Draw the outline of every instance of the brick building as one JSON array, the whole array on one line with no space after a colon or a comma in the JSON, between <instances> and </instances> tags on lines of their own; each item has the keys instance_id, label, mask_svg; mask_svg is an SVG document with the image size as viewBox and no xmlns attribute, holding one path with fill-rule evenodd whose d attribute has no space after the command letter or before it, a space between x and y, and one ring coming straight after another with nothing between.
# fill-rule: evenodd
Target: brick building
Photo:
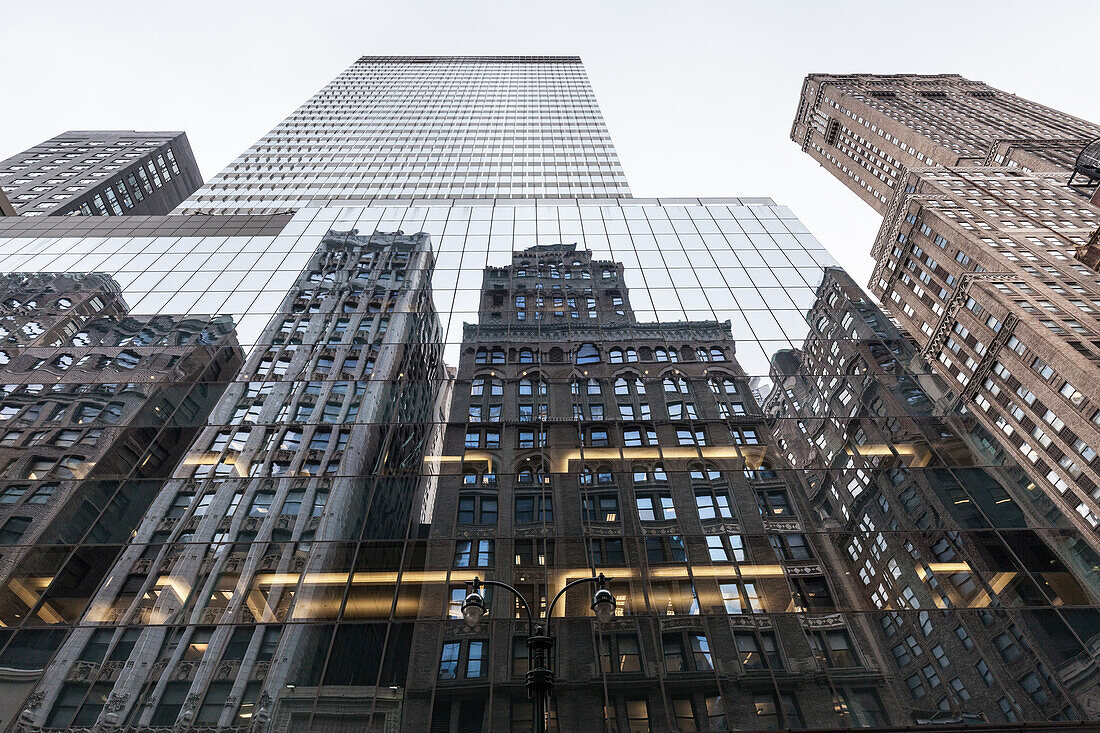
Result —
<instances>
[{"instance_id":1,"label":"brick building","mask_svg":"<svg viewBox=\"0 0 1100 733\"><path fill-rule=\"evenodd\" d=\"M1015 723L1023 720L1066 721L1087 718L1100 690L1096 665L1083 664L1077 639L1086 616L1021 606L1012 599L1030 595L1035 606L1081 606L1095 603L1100 589L1091 571L1100 557L1081 533L1064 531L1067 522L1045 494L1033 490L1026 475L969 414L960 411L951 383L933 373L912 342L841 269L830 269L808 314L812 330L801 348L778 352L773 359L774 388L764 405L776 440L793 469L834 550L855 605L868 609L879 657L895 687L895 703L909 724Z\"/></svg>"},{"instance_id":2,"label":"brick building","mask_svg":"<svg viewBox=\"0 0 1100 733\"><path fill-rule=\"evenodd\" d=\"M908 169L938 166L1008 166L1039 171L1070 171L1080 149L1100 136L1100 126L979 82L953 74L923 75L809 74L804 82L790 137L806 152L880 213L885 214Z\"/></svg>"}]
</instances>

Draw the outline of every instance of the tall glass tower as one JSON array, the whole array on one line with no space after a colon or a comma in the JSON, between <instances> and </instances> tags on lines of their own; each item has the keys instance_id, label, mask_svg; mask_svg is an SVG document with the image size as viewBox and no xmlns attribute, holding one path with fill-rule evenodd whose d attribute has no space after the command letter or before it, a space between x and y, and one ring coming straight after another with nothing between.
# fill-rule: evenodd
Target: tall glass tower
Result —
<instances>
[{"instance_id":1,"label":"tall glass tower","mask_svg":"<svg viewBox=\"0 0 1100 733\"><path fill-rule=\"evenodd\" d=\"M268 213L324 202L361 203L380 198L478 198L629 197L630 191L579 56L454 57L364 56L333 80L180 206L183 212Z\"/></svg>"},{"instance_id":2,"label":"tall glass tower","mask_svg":"<svg viewBox=\"0 0 1100 733\"><path fill-rule=\"evenodd\" d=\"M821 729L1024 723L1036 728L1098 718L1099 561L1091 535L1064 515L959 401L956 382L935 376L925 356L844 272L790 211L766 197L631 198L579 60L572 57L363 57L170 215L158 217L48 217L0 222L0 270L44 286L1 304L0 485L0 725L25 733L68 730L249 732L330 731L631 731ZM114 512L97 507L90 464L101 459L115 401L127 410L126 434L167 423L177 437L147 462L141 455L121 462L142 489L110 475ZM529 609L547 620L556 686L544 718L527 695ZM115 316L132 325L88 346L90 310L49 284L110 282ZM228 365L186 410L157 397L196 378L166 367L172 357ZM103 531L38 535L32 553L22 537L38 515L84 517L96 511L115 520ZM590 586L565 587L601 572L615 601L611 618L596 618ZM463 616L474 578L511 584L525 601L496 586L484 595L484 616ZM206 323L220 328L204 341L176 343ZM34 315L48 297L53 321Z\"/></svg>"}]
</instances>

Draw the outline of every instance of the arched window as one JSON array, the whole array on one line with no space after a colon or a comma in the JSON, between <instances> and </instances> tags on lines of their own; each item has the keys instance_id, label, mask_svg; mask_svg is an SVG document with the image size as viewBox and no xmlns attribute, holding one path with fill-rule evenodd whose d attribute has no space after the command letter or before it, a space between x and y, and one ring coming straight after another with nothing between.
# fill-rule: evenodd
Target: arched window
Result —
<instances>
[{"instance_id":1,"label":"arched window","mask_svg":"<svg viewBox=\"0 0 1100 733\"><path fill-rule=\"evenodd\" d=\"M716 346L711 348L710 351L711 361L717 362L721 362L726 361L726 356L724 350L721 348Z\"/></svg>"},{"instance_id":2,"label":"arched window","mask_svg":"<svg viewBox=\"0 0 1100 733\"><path fill-rule=\"evenodd\" d=\"M695 464L690 467L689 472L691 480L693 484L716 483L720 483L724 485L724 478L721 470L712 465Z\"/></svg>"},{"instance_id":3,"label":"arched window","mask_svg":"<svg viewBox=\"0 0 1100 733\"><path fill-rule=\"evenodd\" d=\"M494 364L505 364L505 351L501 348L493 348L491 355L491 362Z\"/></svg>"},{"instance_id":4,"label":"arched window","mask_svg":"<svg viewBox=\"0 0 1100 733\"><path fill-rule=\"evenodd\" d=\"M475 364L487 364L489 361L489 351L484 348L480 348L476 350L475 359Z\"/></svg>"},{"instance_id":5,"label":"arched window","mask_svg":"<svg viewBox=\"0 0 1100 733\"><path fill-rule=\"evenodd\" d=\"M517 467L516 476L516 483L520 485L529 486L550 485L550 476L541 461L536 459L524 461Z\"/></svg>"},{"instance_id":6,"label":"arched window","mask_svg":"<svg viewBox=\"0 0 1100 733\"><path fill-rule=\"evenodd\" d=\"M613 271L608 268L604 268L601 272L601 278L606 280L607 279L611 279L613 276Z\"/></svg>"},{"instance_id":7,"label":"arched window","mask_svg":"<svg viewBox=\"0 0 1100 733\"><path fill-rule=\"evenodd\" d=\"M532 349L526 348L522 348L519 352L519 363L535 363L535 355Z\"/></svg>"},{"instance_id":8,"label":"arched window","mask_svg":"<svg viewBox=\"0 0 1100 733\"><path fill-rule=\"evenodd\" d=\"M717 395L739 395L739 391L735 380L724 376L722 377L717 377L711 380L711 389Z\"/></svg>"},{"instance_id":9,"label":"arched window","mask_svg":"<svg viewBox=\"0 0 1100 733\"><path fill-rule=\"evenodd\" d=\"M628 348L626 351L626 361L630 363L636 363L638 360L638 356L637 351L633 348Z\"/></svg>"},{"instance_id":10,"label":"arched window","mask_svg":"<svg viewBox=\"0 0 1100 733\"><path fill-rule=\"evenodd\" d=\"M616 347L609 350L609 363L624 363L624 353L622 349Z\"/></svg>"},{"instance_id":11,"label":"arched window","mask_svg":"<svg viewBox=\"0 0 1100 733\"><path fill-rule=\"evenodd\" d=\"M699 347L701 348L696 349L696 354L697 360L701 362L705 362L709 361L709 352L705 348Z\"/></svg>"},{"instance_id":12,"label":"arched window","mask_svg":"<svg viewBox=\"0 0 1100 733\"><path fill-rule=\"evenodd\" d=\"M636 464L632 469L632 478L634 484L665 484L668 480L667 474L662 464L659 463L652 466L648 466L641 464Z\"/></svg>"},{"instance_id":13,"label":"arched window","mask_svg":"<svg viewBox=\"0 0 1100 733\"><path fill-rule=\"evenodd\" d=\"M606 486L614 483L612 468L609 464L601 464L594 466L586 465L579 477L581 485L586 486L601 485Z\"/></svg>"},{"instance_id":14,"label":"arched window","mask_svg":"<svg viewBox=\"0 0 1100 733\"><path fill-rule=\"evenodd\" d=\"M471 397L481 397L486 395L494 397L503 397L503 381L497 378L477 377L471 381Z\"/></svg>"},{"instance_id":15,"label":"arched window","mask_svg":"<svg viewBox=\"0 0 1100 733\"><path fill-rule=\"evenodd\" d=\"M747 464L743 471L745 476L751 480L772 480L777 478L777 473L768 461L762 461L756 469L750 468Z\"/></svg>"},{"instance_id":16,"label":"arched window","mask_svg":"<svg viewBox=\"0 0 1100 733\"><path fill-rule=\"evenodd\" d=\"M540 380L538 376L535 375L529 378L524 376L519 382L518 393L520 397L545 396L547 393L546 383Z\"/></svg>"},{"instance_id":17,"label":"arched window","mask_svg":"<svg viewBox=\"0 0 1100 733\"><path fill-rule=\"evenodd\" d=\"M677 377L666 377L663 381L664 391L668 394L689 394L689 388L686 381L684 379Z\"/></svg>"},{"instance_id":18,"label":"arched window","mask_svg":"<svg viewBox=\"0 0 1100 733\"><path fill-rule=\"evenodd\" d=\"M474 464L466 464L463 469L463 484L469 486L497 486L497 475L486 471L478 465Z\"/></svg>"},{"instance_id":19,"label":"arched window","mask_svg":"<svg viewBox=\"0 0 1100 733\"><path fill-rule=\"evenodd\" d=\"M581 345L577 348L575 363L579 365L597 363L601 361L600 353L596 346L590 343L586 343Z\"/></svg>"},{"instance_id":20,"label":"arched window","mask_svg":"<svg viewBox=\"0 0 1100 733\"><path fill-rule=\"evenodd\" d=\"M668 351L664 348L659 347L654 350L654 360L658 362L669 362L669 356Z\"/></svg>"}]
</instances>

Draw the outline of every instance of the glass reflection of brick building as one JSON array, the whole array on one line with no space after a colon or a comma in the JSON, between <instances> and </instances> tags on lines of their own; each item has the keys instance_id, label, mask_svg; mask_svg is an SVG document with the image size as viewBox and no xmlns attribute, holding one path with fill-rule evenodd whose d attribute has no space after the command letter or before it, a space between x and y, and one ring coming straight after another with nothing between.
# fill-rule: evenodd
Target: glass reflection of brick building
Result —
<instances>
[{"instance_id":1,"label":"glass reflection of brick building","mask_svg":"<svg viewBox=\"0 0 1100 733\"><path fill-rule=\"evenodd\" d=\"M891 310L936 372L954 381L961 401L1085 536L1095 537L1100 525L1100 473L1096 450L1100 442L1100 407L1093 386L1100 377L1100 278L1095 270L1100 258L1100 207L1090 201L1095 187L1070 174L1081 151L1100 135L1100 126L957 75L814 75L806 77L792 134L802 149L885 217L871 252L877 264L868 287Z\"/></svg>"},{"instance_id":2,"label":"glass reflection of brick building","mask_svg":"<svg viewBox=\"0 0 1100 733\"><path fill-rule=\"evenodd\" d=\"M915 346L842 270L830 268L808 317L812 329L802 348L777 352L771 364L774 389L764 405L779 446L802 479L805 494L831 541L836 567L849 567L847 588L857 605L870 609L877 657L895 682L895 707L909 723L1016 723L1022 721L1070 721L1088 717L1100 683L1092 660L1082 654L1082 643L1093 648L1098 618L1093 607L1099 590L1094 571L1100 557L970 415L957 412L949 385L932 373Z\"/></svg>"},{"instance_id":3,"label":"glass reflection of brick building","mask_svg":"<svg viewBox=\"0 0 1100 733\"><path fill-rule=\"evenodd\" d=\"M360 537L403 540L411 518L425 512L420 452L430 437L441 373L439 322L428 299L431 262L427 235L359 235L330 231L274 315L237 379L227 389L165 488L159 493L108 578L91 597L86 613L53 658L44 681L28 699L20 720L26 730L59 729L96 723L165 729L187 725L221 728L267 725L273 716L293 716L274 703L310 666L325 662L332 627L298 622L334 620L344 585L328 573L368 565L376 558L356 554ZM361 604L370 612L369 586ZM298 730L291 718L281 729Z\"/></svg>"},{"instance_id":4,"label":"glass reflection of brick building","mask_svg":"<svg viewBox=\"0 0 1100 733\"><path fill-rule=\"evenodd\" d=\"M426 591L412 655L427 662L411 668L403 723L408 730L530 730L533 713L522 684L527 669L526 622L512 597L494 593L489 618L471 631L459 615L465 580L477 575L513 583L541 610L566 581L601 571L612 577L619 610L612 624L600 628L591 616L589 588L566 595L564 617L554 620L557 674L564 682L555 693L552 716L561 730L593 729L603 709L610 730L715 730L749 724L754 728L885 724L890 720L864 626L841 616L836 591L810 533L812 517L772 463L770 438L736 355L728 321L636 322L619 262L599 260L574 245L543 245L515 252L510 266L485 268L477 323L466 324L428 550L428 568L451 571L451 584Z\"/></svg>"},{"instance_id":5,"label":"glass reflection of brick building","mask_svg":"<svg viewBox=\"0 0 1100 733\"><path fill-rule=\"evenodd\" d=\"M125 542L243 359L228 317L132 316L115 281L105 274L62 274L9 274L0 278L4 301L0 305L0 374L5 385L0 393L0 550L0 623L5 627L63 624L78 619L83 598L105 576L121 542ZM3 632L2 666L31 681L44 665L56 632ZM76 542L101 545L72 548Z\"/></svg>"}]
</instances>

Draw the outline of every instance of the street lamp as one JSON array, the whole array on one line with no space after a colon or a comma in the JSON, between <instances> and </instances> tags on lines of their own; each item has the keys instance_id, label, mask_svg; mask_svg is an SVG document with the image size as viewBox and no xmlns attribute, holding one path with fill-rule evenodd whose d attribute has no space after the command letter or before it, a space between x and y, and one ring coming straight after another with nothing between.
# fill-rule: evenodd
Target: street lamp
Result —
<instances>
[{"instance_id":1,"label":"street lamp","mask_svg":"<svg viewBox=\"0 0 1100 733\"><path fill-rule=\"evenodd\" d=\"M496 586L508 590L520 601L526 613L528 624L528 636L526 643L529 650L529 667L526 678L527 689L534 703L535 733L545 733L549 698L554 686L554 675L550 667L549 655L554 643L553 639L547 632L554 607L560 598L572 587L586 583L594 583L598 586L590 605L599 623L607 623L613 618L616 604L615 597L605 586L609 580L602 572L596 576L574 580L566 584L557 594L548 606L545 617L537 627L529 603L517 589L503 582L475 578L467 583L468 592L461 608L466 624L471 628L475 627L486 612L485 599L481 591L482 586Z\"/></svg>"}]
</instances>

